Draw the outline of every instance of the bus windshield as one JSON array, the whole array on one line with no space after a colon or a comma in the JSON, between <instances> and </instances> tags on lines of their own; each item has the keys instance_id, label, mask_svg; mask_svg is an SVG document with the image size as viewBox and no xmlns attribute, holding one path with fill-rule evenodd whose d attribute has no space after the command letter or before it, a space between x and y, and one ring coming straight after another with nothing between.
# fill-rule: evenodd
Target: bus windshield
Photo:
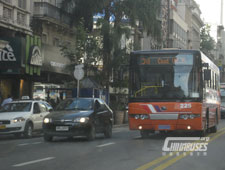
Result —
<instances>
[{"instance_id":1,"label":"bus windshield","mask_svg":"<svg viewBox=\"0 0 225 170\"><path fill-rule=\"evenodd\" d=\"M165 100L166 99L191 99L195 98L195 99L200 97L200 69L195 68L193 64L193 55L188 55L184 57L184 63L174 61L174 57L176 59L182 58L179 56L173 57L175 56L164 58L166 57L151 57L145 60L145 64L143 61L136 65L131 68L131 84L130 98L136 98L161 99Z\"/></svg>"}]
</instances>

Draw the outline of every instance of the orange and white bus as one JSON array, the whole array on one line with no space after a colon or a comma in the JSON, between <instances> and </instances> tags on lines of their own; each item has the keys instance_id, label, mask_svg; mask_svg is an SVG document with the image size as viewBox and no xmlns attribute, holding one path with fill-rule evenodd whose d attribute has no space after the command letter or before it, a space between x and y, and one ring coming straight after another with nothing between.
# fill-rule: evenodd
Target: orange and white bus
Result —
<instances>
[{"instance_id":1,"label":"orange and white bus","mask_svg":"<svg viewBox=\"0 0 225 170\"><path fill-rule=\"evenodd\" d=\"M155 50L151 51L135 51L131 53L130 64L130 78L128 114L129 114L129 126L130 130L140 130L141 136L146 138L150 132L161 131L197 131L201 136L205 136L206 132L216 132L218 123L220 119L220 94L219 89L220 75L219 68L206 56L201 51L195 50Z\"/></svg>"}]
</instances>

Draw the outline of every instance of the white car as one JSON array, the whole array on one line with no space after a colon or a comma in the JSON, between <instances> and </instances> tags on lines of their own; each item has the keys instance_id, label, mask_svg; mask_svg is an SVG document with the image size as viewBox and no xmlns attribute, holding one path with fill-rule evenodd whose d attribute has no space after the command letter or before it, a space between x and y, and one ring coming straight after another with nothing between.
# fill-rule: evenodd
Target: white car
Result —
<instances>
[{"instance_id":1,"label":"white car","mask_svg":"<svg viewBox=\"0 0 225 170\"><path fill-rule=\"evenodd\" d=\"M24 137L28 138L32 137L32 132L38 130L42 130L42 128L43 118L48 114L49 114L52 109L51 105L44 101L36 100L17 100L19 101L14 101L3 106L0 110L0 135L3 134L13 134L17 136L18 137L22 135L24 135Z\"/></svg>"}]
</instances>

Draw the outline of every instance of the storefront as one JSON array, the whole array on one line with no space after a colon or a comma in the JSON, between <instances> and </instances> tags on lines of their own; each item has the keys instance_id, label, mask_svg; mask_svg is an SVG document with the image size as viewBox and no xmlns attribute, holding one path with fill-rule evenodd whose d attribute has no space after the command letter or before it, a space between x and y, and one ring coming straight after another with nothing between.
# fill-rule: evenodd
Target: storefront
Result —
<instances>
[{"instance_id":1,"label":"storefront","mask_svg":"<svg viewBox=\"0 0 225 170\"><path fill-rule=\"evenodd\" d=\"M41 42L40 37L27 35L26 37L1 37L0 40L0 91L3 98L5 98L9 95L12 95L15 100L22 97L20 96L28 96L32 97L32 85L34 80L41 76L41 68L43 59L40 50L41 46Z\"/></svg>"}]
</instances>

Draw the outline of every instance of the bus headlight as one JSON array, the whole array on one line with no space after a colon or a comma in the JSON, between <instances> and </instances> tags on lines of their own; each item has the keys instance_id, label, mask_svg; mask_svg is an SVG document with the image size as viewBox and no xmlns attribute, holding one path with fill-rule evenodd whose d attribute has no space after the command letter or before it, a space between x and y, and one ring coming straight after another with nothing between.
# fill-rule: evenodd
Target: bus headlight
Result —
<instances>
[{"instance_id":1,"label":"bus headlight","mask_svg":"<svg viewBox=\"0 0 225 170\"><path fill-rule=\"evenodd\" d=\"M134 117L136 120L139 119L139 115L135 115L135 117Z\"/></svg>"},{"instance_id":2,"label":"bus headlight","mask_svg":"<svg viewBox=\"0 0 225 170\"><path fill-rule=\"evenodd\" d=\"M196 117L200 117L200 114L181 114L180 117L180 119L185 119L183 120L198 118Z\"/></svg>"},{"instance_id":3,"label":"bus headlight","mask_svg":"<svg viewBox=\"0 0 225 170\"><path fill-rule=\"evenodd\" d=\"M189 118L189 115L185 114L181 115L180 114L180 119L188 120L187 119Z\"/></svg>"},{"instance_id":4,"label":"bus headlight","mask_svg":"<svg viewBox=\"0 0 225 170\"><path fill-rule=\"evenodd\" d=\"M144 119L149 119L149 115L145 114L137 114L133 116L131 117L134 117L137 121L137 119L146 120Z\"/></svg>"},{"instance_id":5,"label":"bus headlight","mask_svg":"<svg viewBox=\"0 0 225 170\"><path fill-rule=\"evenodd\" d=\"M141 115L140 116L141 121L142 120L150 118L147 116L149 115L143 114Z\"/></svg>"}]
</instances>

